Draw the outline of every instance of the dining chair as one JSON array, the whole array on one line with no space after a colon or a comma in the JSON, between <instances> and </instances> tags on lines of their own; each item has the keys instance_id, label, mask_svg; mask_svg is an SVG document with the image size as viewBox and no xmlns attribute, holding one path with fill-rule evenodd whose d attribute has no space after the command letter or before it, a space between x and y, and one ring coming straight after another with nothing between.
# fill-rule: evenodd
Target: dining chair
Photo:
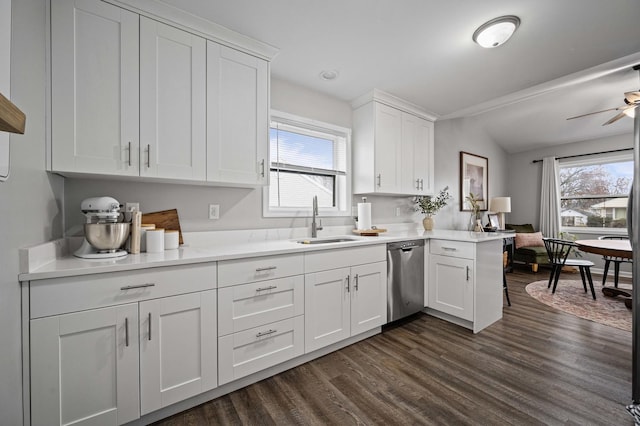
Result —
<instances>
[{"instance_id":1,"label":"dining chair","mask_svg":"<svg viewBox=\"0 0 640 426\"><path fill-rule=\"evenodd\" d=\"M551 273L549 278L548 289L553 281L553 286L552 293L555 293L561 271L564 266L571 266L579 268L585 293L587 292L586 280L588 280L592 296L595 301L596 297L590 268L595 264L588 260L569 258L572 250L577 247L574 242L559 239L549 238L543 238L546 250L549 258L549 262L552 267Z\"/></svg>"},{"instance_id":2,"label":"dining chair","mask_svg":"<svg viewBox=\"0 0 640 426\"><path fill-rule=\"evenodd\" d=\"M614 265L614 287L618 288L619 279L620 263L632 263L632 259L623 258L614 256L603 255L603 260L605 261L602 284L604 287L608 273L610 265L613 261ZM628 236L616 235L605 235L598 238L600 240L610 240L614 239L621 240L629 240Z\"/></svg>"}]
</instances>

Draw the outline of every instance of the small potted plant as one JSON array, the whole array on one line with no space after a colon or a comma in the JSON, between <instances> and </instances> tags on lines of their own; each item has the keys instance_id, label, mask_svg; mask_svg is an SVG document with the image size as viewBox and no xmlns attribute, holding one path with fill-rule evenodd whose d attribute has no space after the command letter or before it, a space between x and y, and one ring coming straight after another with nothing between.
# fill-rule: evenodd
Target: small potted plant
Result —
<instances>
[{"instance_id":1,"label":"small potted plant","mask_svg":"<svg viewBox=\"0 0 640 426\"><path fill-rule=\"evenodd\" d=\"M433 229L434 223L433 215L442 208L447 205L447 201L452 197L448 192L448 186L444 187L436 196L418 196L414 198L415 210L424 214L423 225L425 230L429 231Z\"/></svg>"}]
</instances>

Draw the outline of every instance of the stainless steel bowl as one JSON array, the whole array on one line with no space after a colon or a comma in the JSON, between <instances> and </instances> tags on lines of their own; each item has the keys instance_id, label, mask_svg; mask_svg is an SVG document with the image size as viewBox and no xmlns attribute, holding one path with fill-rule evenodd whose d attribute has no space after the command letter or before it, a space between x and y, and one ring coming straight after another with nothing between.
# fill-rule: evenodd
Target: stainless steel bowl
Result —
<instances>
[{"instance_id":1,"label":"stainless steel bowl","mask_svg":"<svg viewBox=\"0 0 640 426\"><path fill-rule=\"evenodd\" d=\"M85 237L90 244L99 251L112 252L122 247L129 235L130 223L123 222L121 223L108 223L84 224Z\"/></svg>"}]
</instances>

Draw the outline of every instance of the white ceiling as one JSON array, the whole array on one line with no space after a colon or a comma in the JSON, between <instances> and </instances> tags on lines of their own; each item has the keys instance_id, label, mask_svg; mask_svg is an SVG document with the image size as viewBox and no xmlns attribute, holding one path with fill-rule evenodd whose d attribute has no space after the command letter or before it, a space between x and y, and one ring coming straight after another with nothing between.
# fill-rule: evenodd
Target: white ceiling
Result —
<instances>
[{"instance_id":1,"label":"white ceiling","mask_svg":"<svg viewBox=\"0 0 640 426\"><path fill-rule=\"evenodd\" d=\"M274 76L350 101L376 87L422 107L442 119L473 115L473 120L482 120L485 130L510 153L556 144L632 132L632 119L625 118L609 126L600 126L614 114L603 113L590 118L566 121L566 117L623 105L623 92L640 89L640 79L630 66L640 62L640 0L350 0L162 0L169 4L276 47L280 50L270 66ZM470 40L474 30L484 22L501 15L518 15L522 24L509 42L495 49L482 49ZM318 76L322 70L338 70L339 76L335 81L324 81Z\"/></svg>"}]
</instances>

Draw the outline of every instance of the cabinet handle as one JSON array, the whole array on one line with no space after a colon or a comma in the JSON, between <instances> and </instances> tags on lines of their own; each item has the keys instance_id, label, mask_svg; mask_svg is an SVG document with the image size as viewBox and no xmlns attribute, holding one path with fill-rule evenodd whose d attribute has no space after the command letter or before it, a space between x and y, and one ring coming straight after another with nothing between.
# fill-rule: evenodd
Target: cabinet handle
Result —
<instances>
[{"instance_id":1,"label":"cabinet handle","mask_svg":"<svg viewBox=\"0 0 640 426\"><path fill-rule=\"evenodd\" d=\"M380 187L381 185L381 174L378 174L377 179L377 186Z\"/></svg>"},{"instance_id":2,"label":"cabinet handle","mask_svg":"<svg viewBox=\"0 0 640 426\"><path fill-rule=\"evenodd\" d=\"M151 314L149 311L148 316L148 340L151 341L151 335L152 337L151 331L152 333L151 322Z\"/></svg>"},{"instance_id":3,"label":"cabinet handle","mask_svg":"<svg viewBox=\"0 0 640 426\"><path fill-rule=\"evenodd\" d=\"M256 268L255 271L258 272L262 272L266 271L273 270L277 269L277 266L266 266L268 267L264 267Z\"/></svg>"},{"instance_id":4,"label":"cabinet handle","mask_svg":"<svg viewBox=\"0 0 640 426\"><path fill-rule=\"evenodd\" d=\"M346 289L347 293L350 293L350 278L349 274L346 278Z\"/></svg>"},{"instance_id":5,"label":"cabinet handle","mask_svg":"<svg viewBox=\"0 0 640 426\"><path fill-rule=\"evenodd\" d=\"M420 190L424 190L424 186L423 185L424 181L421 177L420 182Z\"/></svg>"},{"instance_id":6,"label":"cabinet handle","mask_svg":"<svg viewBox=\"0 0 640 426\"><path fill-rule=\"evenodd\" d=\"M128 347L129 345L129 339L128 322L128 318L125 318L125 346Z\"/></svg>"},{"instance_id":7,"label":"cabinet handle","mask_svg":"<svg viewBox=\"0 0 640 426\"><path fill-rule=\"evenodd\" d=\"M128 145L128 164L130 168L132 164L131 159L131 143L129 140Z\"/></svg>"},{"instance_id":8,"label":"cabinet handle","mask_svg":"<svg viewBox=\"0 0 640 426\"><path fill-rule=\"evenodd\" d=\"M265 291L275 289L278 287L276 286L269 286L267 287L257 288L256 291L257 292Z\"/></svg>"},{"instance_id":9,"label":"cabinet handle","mask_svg":"<svg viewBox=\"0 0 640 426\"><path fill-rule=\"evenodd\" d=\"M443 246L442 249L446 251L457 251L457 248L451 247L447 247Z\"/></svg>"},{"instance_id":10,"label":"cabinet handle","mask_svg":"<svg viewBox=\"0 0 640 426\"><path fill-rule=\"evenodd\" d=\"M150 144L148 144L147 147L147 168L150 168L150 156L151 158L150 151Z\"/></svg>"},{"instance_id":11,"label":"cabinet handle","mask_svg":"<svg viewBox=\"0 0 640 426\"><path fill-rule=\"evenodd\" d=\"M358 291L358 284L359 276L357 273L354 277L354 285L355 291Z\"/></svg>"},{"instance_id":12,"label":"cabinet handle","mask_svg":"<svg viewBox=\"0 0 640 426\"><path fill-rule=\"evenodd\" d=\"M469 266L466 266L466 280L469 281L470 279L470 270Z\"/></svg>"},{"instance_id":13,"label":"cabinet handle","mask_svg":"<svg viewBox=\"0 0 640 426\"><path fill-rule=\"evenodd\" d=\"M263 158L260 163L261 168L261 172L260 173L262 178L266 177L265 176L265 161Z\"/></svg>"},{"instance_id":14,"label":"cabinet handle","mask_svg":"<svg viewBox=\"0 0 640 426\"><path fill-rule=\"evenodd\" d=\"M155 286L155 283L144 283L146 284L134 285L130 285L119 288L124 291L125 290L135 289L142 288L151 287Z\"/></svg>"},{"instance_id":15,"label":"cabinet handle","mask_svg":"<svg viewBox=\"0 0 640 426\"><path fill-rule=\"evenodd\" d=\"M420 179L416 179L416 189L419 190L420 190Z\"/></svg>"},{"instance_id":16,"label":"cabinet handle","mask_svg":"<svg viewBox=\"0 0 640 426\"><path fill-rule=\"evenodd\" d=\"M256 338L262 337L268 335L270 335L277 332L278 331L274 329L270 329L264 332L259 332L256 334Z\"/></svg>"}]
</instances>

